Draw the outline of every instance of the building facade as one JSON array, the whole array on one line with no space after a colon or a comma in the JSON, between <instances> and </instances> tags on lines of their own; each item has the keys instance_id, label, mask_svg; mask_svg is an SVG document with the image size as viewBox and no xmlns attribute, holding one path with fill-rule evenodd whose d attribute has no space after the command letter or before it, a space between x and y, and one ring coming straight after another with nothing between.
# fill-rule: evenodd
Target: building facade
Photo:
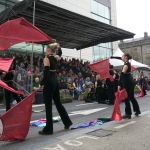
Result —
<instances>
[{"instance_id":1,"label":"building facade","mask_svg":"<svg viewBox=\"0 0 150 150\"><path fill-rule=\"evenodd\" d=\"M48 3L52 3L51 4L73 12L78 13L82 15L87 17L92 18L98 21L115 26L117 26L116 7L116 0L41 0ZM104 43L97 45L96 46L83 49L81 51L66 49L63 48L63 56L70 57L72 57L84 59L91 61L96 61L104 59L110 57L112 54L117 48L117 42L112 42L114 43ZM21 0L0 0L0 12L8 7Z\"/></svg>"},{"instance_id":2,"label":"building facade","mask_svg":"<svg viewBox=\"0 0 150 150\"><path fill-rule=\"evenodd\" d=\"M121 41L119 44L119 48L125 53L129 53L133 58L135 60L141 63L146 64L150 66L150 36L147 35L149 34L145 32L144 35L144 37L130 40L126 41Z\"/></svg>"}]
</instances>

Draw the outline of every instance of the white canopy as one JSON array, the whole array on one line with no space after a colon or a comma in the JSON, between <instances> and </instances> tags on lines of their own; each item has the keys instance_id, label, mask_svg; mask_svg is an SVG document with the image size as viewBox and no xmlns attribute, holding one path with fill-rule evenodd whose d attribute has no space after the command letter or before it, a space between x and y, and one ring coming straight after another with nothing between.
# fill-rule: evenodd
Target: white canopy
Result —
<instances>
[{"instance_id":1,"label":"white canopy","mask_svg":"<svg viewBox=\"0 0 150 150\"><path fill-rule=\"evenodd\" d=\"M149 67L146 65L138 62L132 59L129 61L131 62L131 66L133 66L135 68L141 69L142 70L146 70L144 69L148 70L147 69L149 70ZM109 61L111 65L115 66L113 67L118 67L123 66L124 63L120 60L116 59L110 59ZM122 57L123 53L124 54L118 47L117 51L113 54L114 58L115 56L118 57Z\"/></svg>"}]
</instances>

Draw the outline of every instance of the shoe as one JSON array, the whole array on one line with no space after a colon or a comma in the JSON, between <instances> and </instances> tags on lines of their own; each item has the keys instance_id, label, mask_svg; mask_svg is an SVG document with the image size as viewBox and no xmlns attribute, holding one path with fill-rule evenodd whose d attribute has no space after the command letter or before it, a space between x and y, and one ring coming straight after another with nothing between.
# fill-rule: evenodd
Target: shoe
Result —
<instances>
[{"instance_id":1,"label":"shoe","mask_svg":"<svg viewBox=\"0 0 150 150\"><path fill-rule=\"evenodd\" d=\"M135 116L137 116L142 113L140 111L136 111L138 112L135 112Z\"/></svg>"},{"instance_id":2,"label":"shoe","mask_svg":"<svg viewBox=\"0 0 150 150\"><path fill-rule=\"evenodd\" d=\"M72 124L72 123L64 127L64 129L69 129Z\"/></svg>"},{"instance_id":3,"label":"shoe","mask_svg":"<svg viewBox=\"0 0 150 150\"><path fill-rule=\"evenodd\" d=\"M124 119L131 119L131 115L125 115L121 117Z\"/></svg>"},{"instance_id":4,"label":"shoe","mask_svg":"<svg viewBox=\"0 0 150 150\"><path fill-rule=\"evenodd\" d=\"M39 131L39 134L42 135L52 135L54 133L52 131L50 132Z\"/></svg>"}]
</instances>

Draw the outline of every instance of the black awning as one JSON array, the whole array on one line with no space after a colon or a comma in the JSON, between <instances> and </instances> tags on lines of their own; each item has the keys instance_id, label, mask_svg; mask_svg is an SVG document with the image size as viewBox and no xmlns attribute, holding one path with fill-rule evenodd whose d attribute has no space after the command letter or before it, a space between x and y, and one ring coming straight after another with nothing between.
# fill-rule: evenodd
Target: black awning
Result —
<instances>
[{"instance_id":1,"label":"black awning","mask_svg":"<svg viewBox=\"0 0 150 150\"><path fill-rule=\"evenodd\" d=\"M39 0L36 0L35 19L35 26L42 30L44 32L51 37L58 40L56 42L60 43L61 47L65 48L69 48L73 49L76 48L77 50L103 43L111 42L125 39L132 38L135 34L112 26L92 19L70 11L61 8ZM12 19L20 17L24 17L27 20L32 23L33 21L33 11L34 3L33 5L34 0L25 0L19 3L18 3L10 8L8 8L2 12L0 14L0 22L1 24L8 20L8 19Z\"/></svg>"}]
</instances>

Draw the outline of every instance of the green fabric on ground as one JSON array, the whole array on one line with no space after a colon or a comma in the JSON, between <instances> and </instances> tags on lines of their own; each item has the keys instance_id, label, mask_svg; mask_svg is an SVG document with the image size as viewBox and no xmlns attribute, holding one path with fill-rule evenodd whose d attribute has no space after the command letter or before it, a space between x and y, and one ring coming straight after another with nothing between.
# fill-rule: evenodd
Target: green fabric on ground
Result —
<instances>
[{"instance_id":1,"label":"green fabric on ground","mask_svg":"<svg viewBox=\"0 0 150 150\"><path fill-rule=\"evenodd\" d=\"M97 120L103 121L103 123L113 121L109 118L98 118Z\"/></svg>"}]
</instances>

